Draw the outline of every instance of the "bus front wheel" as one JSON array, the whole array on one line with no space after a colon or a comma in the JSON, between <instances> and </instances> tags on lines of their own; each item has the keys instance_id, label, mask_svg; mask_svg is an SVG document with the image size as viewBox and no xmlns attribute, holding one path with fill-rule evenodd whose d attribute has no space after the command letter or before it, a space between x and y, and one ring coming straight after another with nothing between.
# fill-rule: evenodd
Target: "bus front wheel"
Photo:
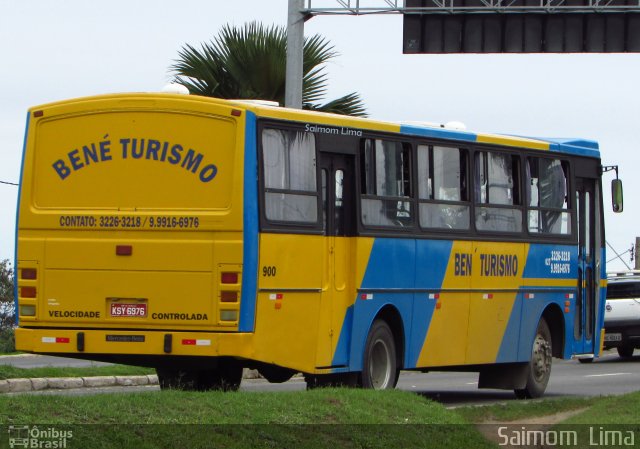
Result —
<instances>
[{"instance_id":1,"label":"bus front wheel","mask_svg":"<svg viewBox=\"0 0 640 449\"><path fill-rule=\"evenodd\" d=\"M533 343L529 365L526 386L522 389L516 389L515 393L518 398L539 398L544 394L551 374L552 358L552 342L550 330L544 318L542 318L538 325Z\"/></svg>"},{"instance_id":2,"label":"bus front wheel","mask_svg":"<svg viewBox=\"0 0 640 449\"><path fill-rule=\"evenodd\" d=\"M395 387L398 379L398 372L395 343L393 334L387 323L383 320L375 320L372 326L366 341L364 352L363 369L361 377L362 387L374 389L391 389Z\"/></svg>"}]
</instances>

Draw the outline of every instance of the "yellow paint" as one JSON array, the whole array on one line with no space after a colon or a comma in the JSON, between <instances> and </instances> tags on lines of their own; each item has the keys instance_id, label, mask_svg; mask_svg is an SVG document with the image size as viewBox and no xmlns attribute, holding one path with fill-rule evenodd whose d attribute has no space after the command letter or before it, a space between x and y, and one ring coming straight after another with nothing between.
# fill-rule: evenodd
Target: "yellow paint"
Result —
<instances>
[{"instance_id":1,"label":"yellow paint","mask_svg":"<svg viewBox=\"0 0 640 449\"><path fill-rule=\"evenodd\" d=\"M37 281L18 279L19 287L37 284L37 299L24 299L24 304L36 304L36 317L20 317L21 324L48 327L72 326L86 329L88 339L93 329L112 328L139 330L166 328L174 330L228 331L237 329L238 322L227 318L236 316L240 306L239 301L221 303L222 290L240 292L242 273L242 188L244 155L244 114L233 116L230 105L220 101L181 96L136 94L102 96L49 104L32 109L27 137L19 220L17 269L37 267ZM117 317L111 314L111 304L145 304L147 316ZM238 272L238 285L220 285L221 269ZM115 254L119 244L132 247L131 255L123 256ZM164 353L160 345L152 349L156 354Z\"/></svg>"},{"instance_id":2,"label":"yellow paint","mask_svg":"<svg viewBox=\"0 0 640 449\"><path fill-rule=\"evenodd\" d=\"M480 143L484 143L491 144L508 146L541 150L549 150L550 146L548 142L527 138L489 134L478 134L476 141Z\"/></svg>"},{"instance_id":3,"label":"yellow paint","mask_svg":"<svg viewBox=\"0 0 640 449\"><path fill-rule=\"evenodd\" d=\"M322 344L329 350L330 344L330 337L327 329L318 329L321 318L321 304L325 303L322 280L326 256L325 245L326 239L318 235L260 234L258 294L256 316L255 359L312 372L315 365L316 353L310 349ZM277 307L277 295L281 295L280 308Z\"/></svg>"},{"instance_id":4,"label":"yellow paint","mask_svg":"<svg viewBox=\"0 0 640 449\"><path fill-rule=\"evenodd\" d=\"M233 356L250 358L254 351L254 335L246 333L196 332L169 332L172 337L172 355L185 356L189 355L210 356ZM164 354L164 336L168 332L138 331L133 330L117 331L96 329L90 331L84 330L85 348L85 353L144 355ZM17 328L16 333L16 339L19 350L24 351L44 353L76 353L78 331L61 329L33 329ZM107 335L132 336L144 337L144 342L107 342ZM69 343L44 343L42 338L69 338ZM183 345L183 340L209 340L209 345Z\"/></svg>"},{"instance_id":5,"label":"yellow paint","mask_svg":"<svg viewBox=\"0 0 640 449\"><path fill-rule=\"evenodd\" d=\"M471 285L471 276L456 275L455 264L455 254L471 254L472 243L458 241L453 244L442 289L439 300L441 305L439 309L434 310L433 315L424 344L418 359L418 366L443 366L464 364L467 346L467 334L469 311L469 289ZM459 293L451 290L461 290Z\"/></svg>"},{"instance_id":6,"label":"yellow paint","mask_svg":"<svg viewBox=\"0 0 640 449\"><path fill-rule=\"evenodd\" d=\"M472 364L491 363L495 362L517 295L517 290L521 285L523 272L528 251L528 244L487 242L473 242L473 274L471 284L474 291L470 296L468 339L466 358L466 364ZM482 273L483 268L481 258L482 254L487 255L496 255L515 256L518 260L517 272L507 276L486 275L486 271ZM512 291L500 291L507 288Z\"/></svg>"},{"instance_id":7,"label":"yellow paint","mask_svg":"<svg viewBox=\"0 0 640 449\"><path fill-rule=\"evenodd\" d=\"M327 372L332 363L347 309L355 300L356 285L360 285L365 272L374 239L293 235L281 234L260 234L259 288L256 324L255 359L292 367L307 372ZM263 267L276 267L276 276L263 276ZM269 299L278 293L282 294L281 307L276 309L277 300Z\"/></svg>"}]
</instances>

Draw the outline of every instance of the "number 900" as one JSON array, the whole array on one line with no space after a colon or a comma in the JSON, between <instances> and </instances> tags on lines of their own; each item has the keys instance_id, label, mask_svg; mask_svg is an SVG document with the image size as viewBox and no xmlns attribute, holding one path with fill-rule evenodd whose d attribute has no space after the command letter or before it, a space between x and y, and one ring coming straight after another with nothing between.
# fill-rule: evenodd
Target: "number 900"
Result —
<instances>
[{"instance_id":1,"label":"number 900","mask_svg":"<svg viewBox=\"0 0 640 449\"><path fill-rule=\"evenodd\" d=\"M262 273L263 277L271 277L276 276L276 267L274 266L263 266Z\"/></svg>"}]
</instances>

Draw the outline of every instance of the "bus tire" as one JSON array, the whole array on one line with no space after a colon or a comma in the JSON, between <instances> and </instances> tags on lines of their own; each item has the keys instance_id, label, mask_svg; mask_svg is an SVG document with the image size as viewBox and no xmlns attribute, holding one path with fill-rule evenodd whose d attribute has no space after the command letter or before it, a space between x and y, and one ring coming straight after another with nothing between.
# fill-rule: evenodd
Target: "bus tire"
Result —
<instances>
[{"instance_id":1,"label":"bus tire","mask_svg":"<svg viewBox=\"0 0 640 449\"><path fill-rule=\"evenodd\" d=\"M378 319L373 324L366 341L363 359L363 370L361 376L361 383L363 388L380 389L391 389L395 387L398 379L398 371L395 342L392 331L388 325L384 320Z\"/></svg>"},{"instance_id":2,"label":"bus tire","mask_svg":"<svg viewBox=\"0 0 640 449\"><path fill-rule=\"evenodd\" d=\"M521 399L538 398L544 394L551 374L552 358L552 341L550 331L545 319L543 317L538 324L535 337L533 342L526 384L525 388L514 390L517 397Z\"/></svg>"},{"instance_id":3,"label":"bus tire","mask_svg":"<svg viewBox=\"0 0 640 449\"><path fill-rule=\"evenodd\" d=\"M635 347L631 346L620 346L616 348L618 349L617 350L619 357L624 358L631 358L633 355Z\"/></svg>"},{"instance_id":4,"label":"bus tire","mask_svg":"<svg viewBox=\"0 0 640 449\"><path fill-rule=\"evenodd\" d=\"M292 378L296 373L296 371L290 369L284 368L278 366L265 364L266 365L261 365L258 369L259 374L263 377L270 383L282 383L286 382Z\"/></svg>"}]
</instances>

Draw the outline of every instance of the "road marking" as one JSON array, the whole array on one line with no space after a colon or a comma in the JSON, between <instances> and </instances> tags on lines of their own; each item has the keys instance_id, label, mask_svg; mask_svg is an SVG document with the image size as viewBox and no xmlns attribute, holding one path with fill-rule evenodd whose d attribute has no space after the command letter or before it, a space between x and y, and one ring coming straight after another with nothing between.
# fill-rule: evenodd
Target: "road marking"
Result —
<instances>
[{"instance_id":1,"label":"road marking","mask_svg":"<svg viewBox=\"0 0 640 449\"><path fill-rule=\"evenodd\" d=\"M586 375L583 377L598 377L615 376L626 375L630 375L633 373L608 373L606 374L598 374Z\"/></svg>"}]
</instances>

